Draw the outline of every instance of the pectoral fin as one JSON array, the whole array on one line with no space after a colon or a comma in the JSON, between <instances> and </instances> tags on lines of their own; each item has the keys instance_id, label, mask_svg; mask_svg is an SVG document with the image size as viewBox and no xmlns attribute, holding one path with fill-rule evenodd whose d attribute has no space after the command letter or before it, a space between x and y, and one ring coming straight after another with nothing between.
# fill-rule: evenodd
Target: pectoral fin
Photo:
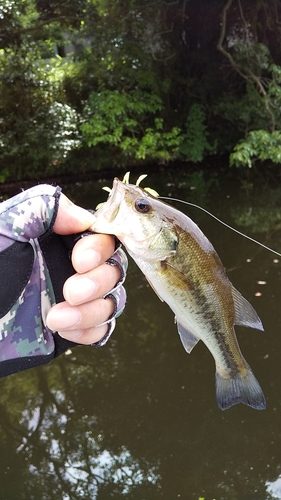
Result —
<instances>
[{"instance_id":1,"label":"pectoral fin","mask_svg":"<svg viewBox=\"0 0 281 500\"><path fill-rule=\"evenodd\" d=\"M262 323L258 315L255 310L249 302L243 297L239 291L232 286L232 294L234 303L235 311L235 325L241 325L254 328L260 330L264 330Z\"/></svg>"},{"instance_id":2,"label":"pectoral fin","mask_svg":"<svg viewBox=\"0 0 281 500\"><path fill-rule=\"evenodd\" d=\"M190 354L192 350L198 342L201 339L199 339L187 330L179 323L177 321L175 317L175 319L177 326L178 332L183 345L186 351Z\"/></svg>"},{"instance_id":3,"label":"pectoral fin","mask_svg":"<svg viewBox=\"0 0 281 500\"><path fill-rule=\"evenodd\" d=\"M169 281L179 288L185 290L189 290L193 289L193 284L189 277L182 272L178 269L167 259L166 260L161 262L162 273L163 272L167 273L165 274L170 276L169 277Z\"/></svg>"}]
</instances>

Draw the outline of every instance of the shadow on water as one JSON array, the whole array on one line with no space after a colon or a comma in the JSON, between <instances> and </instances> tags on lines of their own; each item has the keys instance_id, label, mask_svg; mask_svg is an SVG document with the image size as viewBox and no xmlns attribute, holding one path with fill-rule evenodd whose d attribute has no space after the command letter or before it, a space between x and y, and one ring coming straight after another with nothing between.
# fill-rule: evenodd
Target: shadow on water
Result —
<instances>
[{"instance_id":1,"label":"shadow on water","mask_svg":"<svg viewBox=\"0 0 281 500\"><path fill-rule=\"evenodd\" d=\"M155 500L159 499L254 500L281 499L281 329L280 296L281 260L222 226L202 212L183 206L176 206L193 218L213 243L227 269L231 281L255 307L264 323L265 333L240 327L236 329L241 349L263 387L267 401L267 410L261 412L239 405L225 412L219 411L215 398L213 358L202 343L197 346L190 356L186 354L178 338L171 311L158 299L132 261L126 283L128 302L125 312L119 319L113 338L107 346L99 350L83 347L77 348L46 366L1 379L0 422L0 500L20 499L108 499ZM281 195L277 190L268 190L266 194L246 194L235 186L219 186L217 180L206 181L200 173L191 178L183 175L176 179L167 174L162 176L150 175L146 183L163 194L179 197L200 204L227 222L277 249L281 247L280 222L272 203L276 206ZM105 181L94 184L67 186L64 191L76 202L88 208L105 199L106 195L100 190Z\"/></svg>"}]
</instances>

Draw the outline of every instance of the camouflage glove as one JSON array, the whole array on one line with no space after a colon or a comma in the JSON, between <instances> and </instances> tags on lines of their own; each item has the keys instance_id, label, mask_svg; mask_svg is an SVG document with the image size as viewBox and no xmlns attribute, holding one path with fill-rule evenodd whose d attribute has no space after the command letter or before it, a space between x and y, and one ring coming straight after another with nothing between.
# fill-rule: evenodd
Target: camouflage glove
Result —
<instances>
[{"instance_id":1,"label":"camouflage glove","mask_svg":"<svg viewBox=\"0 0 281 500\"><path fill-rule=\"evenodd\" d=\"M122 286L125 280L128 263L127 257L125 253L121 248L117 248L111 258L106 261L107 264L112 265L116 265L120 268L121 275L120 279L112 290L105 295L104 298L111 298L114 303L114 310L111 316L105 323L108 323L109 326L106 335L99 341L91 345L94 347L99 347L104 345L108 340L114 330L116 323L116 318L118 318L124 310L126 301L126 293L124 287ZM96 326L101 326L103 323L100 324Z\"/></svg>"},{"instance_id":2,"label":"camouflage glove","mask_svg":"<svg viewBox=\"0 0 281 500\"><path fill-rule=\"evenodd\" d=\"M60 236L52 231L57 214L61 189L48 185L38 185L0 204L0 377L31 367L47 363L70 347L78 345L65 339L49 329L46 324L46 316L51 306L64 300L62 292L64 281L75 272L70 259L72 249L79 235ZM126 297L123 285L128 262L123 251L119 248L107 263L121 268L121 279L113 290L108 294L114 301L116 307L112 316L108 321L109 327L106 336L94 346L102 345L107 341L115 326L115 319L124 308Z\"/></svg>"}]
</instances>

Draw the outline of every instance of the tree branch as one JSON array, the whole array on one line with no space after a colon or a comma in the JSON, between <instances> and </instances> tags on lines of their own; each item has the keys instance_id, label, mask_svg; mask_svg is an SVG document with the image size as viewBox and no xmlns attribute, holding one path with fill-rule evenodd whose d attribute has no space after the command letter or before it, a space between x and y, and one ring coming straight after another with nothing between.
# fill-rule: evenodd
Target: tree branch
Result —
<instances>
[{"instance_id":1,"label":"tree branch","mask_svg":"<svg viewBox=\"0 0 281 500\"><path fill-rule=\"evenodd\" d=\"M239 75L247 81L251 81L255 83L259 91L262 96L267 96L266 91L260 80L260 78L255 75L249 68L244 68L242 69L240 65L236 63L232 56L223 46L223 44L225 37L226 30L227 12L234 0L228 0L222 11L221 19L222 19L220 36L218 41L217 48L223 55L227 58L231 65ZM239 3L240 7L241 7L240 1Z\"/></svg>"}]
</instances>

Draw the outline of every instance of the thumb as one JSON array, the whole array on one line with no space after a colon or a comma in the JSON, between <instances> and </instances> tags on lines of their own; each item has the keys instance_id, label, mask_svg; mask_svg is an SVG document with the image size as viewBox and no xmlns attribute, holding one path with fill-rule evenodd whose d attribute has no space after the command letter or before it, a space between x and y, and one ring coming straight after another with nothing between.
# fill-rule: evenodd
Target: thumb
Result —
<instances>
[{"instance_id":1,"label":"thumb","mask_svg":"<svg viewBox=\"0 0 281 500\"><path fill-rule=\"evenodd\" d=\"M56 233L64 235L71 234L84 231L88 229L93 223L95 219L93 214L71 202L64 194L61 194L59 202L59 206L57 216L54 225L53 229Z\"/></svg>"}]
</instances>

